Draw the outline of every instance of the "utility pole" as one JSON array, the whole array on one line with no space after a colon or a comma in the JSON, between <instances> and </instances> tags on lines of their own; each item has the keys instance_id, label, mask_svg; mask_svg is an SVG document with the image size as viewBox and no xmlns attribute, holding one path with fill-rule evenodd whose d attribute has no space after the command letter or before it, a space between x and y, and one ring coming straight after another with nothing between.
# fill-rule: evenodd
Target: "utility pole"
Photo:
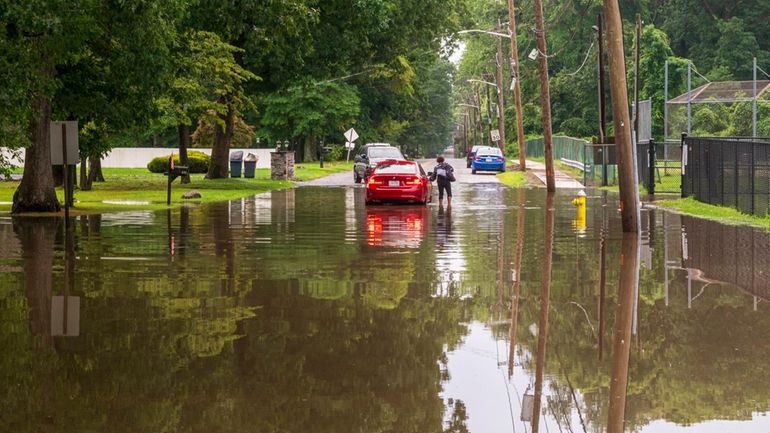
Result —
<instances>
[{"instance_id":1,"label":"utility pole","mask_svg":"<svg viewBox=\"0 0 770 433\"><path fill-rule=\"evenodd\" d=\"M634 103L634 133L635 141L638 146L639 140L639 106L640 78L639 74L640 60L641 21L640 14L636 13L635 41L635 58Z\"/></svg>"},{"instance_id":2,"label":"utility pole","mask_svg":"<svg viewBox=\"0 0 770 433\"><path fill-rule=\"evenodd\" d=\"M499 35L496 39L496 80L498 112L498 127L500 138L499 146L504 156L506 154L505 125L504 99L503 84L503 77L502 70L503 66L502 61L503 57L502 48L502 41ZM498 28L502 27L498 20Z\"/></svg>"},{"instance_id":3,"label":"utility pole","mask_svg":"<svg viewBox=\"0 0 770 433\"><path fill-rule=\"evenodd\" d=\"M544 25L542 2L541 0L534 0L536 24L536 32L539 66L539 72L541 92L541 105L544 141L544 148L546 171L546 184L548 192L555 192L555 185L552 140L550 97L547 52Z\"/></svg>"},{"instance_id":4,"label":"utility pole","mask_svg":"<svg viewBox=\"0 0 770 433\"><path fill-rule=\"evenodd\" d=\"M523 116L521 102L520 75L519 74L518 53L516 30L516 24L514 0L508 0L509 18L509 29L511 48L511 69L510 73L514 89L514 99L516 112L517 130L517 138L519 149L519 168L522 172L526 170L526 145L524 140L523 127Z\"/></svg>"},{"instance_id":5,"label":"utility pole","mask_svg":"<svg viewBox=\"0 0 770 433\"><path fill-rule=\"evenodd\" d=\"M597 14L597 25L596 29L597 33L598 57L597 55L598 71L598 89L599 111L599 131L600 143L605 143L606 135L606 123L604 81L604 42L603 33L602 14ZM606 154L606 149L602 152Z\"/></svg>"},{"instance_id":6,"label":"utility pole","mask_svg":"<svg viewBox=\"0 0 770 433\"><path fill-rule=\"evenodd\" d=\"M469 120L469 116L468 109L469 108L465 107L463 118L463 150L467 155L468 149L468 136Z\"/></svg>"},{"instance_id":7,"label":"utility pole","mask_svg":"<svg viewBox=\"0 0 770 433\"><path fill-rule=\"evenodd\" d=\"M610 85L616 148L619 178L620 201L622 228L624 232L640 232L640 227L638 216L639 204L636 168L634 161L631 127L628 110L628 97L626 81L625 59L622 28L618 0L604 0L604 13L607 24L607 37L610 74Z\"/></svg>"}]
</instances>

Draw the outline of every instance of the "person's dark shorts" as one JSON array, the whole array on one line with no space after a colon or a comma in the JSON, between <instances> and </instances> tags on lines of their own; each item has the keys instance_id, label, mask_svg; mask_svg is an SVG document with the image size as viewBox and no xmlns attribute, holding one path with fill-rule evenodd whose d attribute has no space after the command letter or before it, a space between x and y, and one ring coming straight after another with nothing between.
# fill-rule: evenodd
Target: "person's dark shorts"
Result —
<instances>
[{"instance_id":1,"label":"person's dark shorts","mask_svg":"<svg viewBox=\"0 0 770 433\"><path fill-rule=\"evenodd\" d=\"M451 184L449 180L442 176L438 176L437 181L439 193L439 200L443 200L444 194L445 190L447 197L452 197Z\"/></svg>"}]
</instances>

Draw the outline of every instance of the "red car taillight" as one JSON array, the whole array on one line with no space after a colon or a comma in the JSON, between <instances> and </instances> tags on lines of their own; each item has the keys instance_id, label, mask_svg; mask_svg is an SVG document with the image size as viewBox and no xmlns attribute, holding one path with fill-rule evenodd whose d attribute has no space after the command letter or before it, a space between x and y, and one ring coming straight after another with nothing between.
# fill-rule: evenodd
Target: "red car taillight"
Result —
<instances>
[{"instance_id":1,"label":"red car taillight","mask_svg":"<svg viewBox=\"0 0 770 433\"><path fill-rule=\"evenodd\" d=\"M367 186L379 185L383 185L381 184L385 183L380 180L373 177L370 177L367 182Z\"/></svg>"},{"instance_id":2,"label":"red car taillight","mask_svg":"<svg viewBox=\"0 0 770 433\"><path fill-rule=\"evenodd\" d=\"M422 179L418 177L414 177L407 180L405 182L406 185L418 185L422 184Z\"/></svg>"},{"instance_id":3,"label":"red car taillight","mask_svg":"<svg viewBox=\"0 0 770 433\"><path fill-rule=\"evenodd\" d=\"M477 156L475 156L472 158L476 161L482 160L481 159L481 158Z\"/></svg>"},{"instance_id":4,"label":"red car taillight","mask_svg":"<svg viewBox=\"0 0 770 433\"><path fill-rule=\"evenodd\" d=\"M498 156L497 161L504 161L504 158L503 157L499 157Z\"/></svg>"}]
</instances>

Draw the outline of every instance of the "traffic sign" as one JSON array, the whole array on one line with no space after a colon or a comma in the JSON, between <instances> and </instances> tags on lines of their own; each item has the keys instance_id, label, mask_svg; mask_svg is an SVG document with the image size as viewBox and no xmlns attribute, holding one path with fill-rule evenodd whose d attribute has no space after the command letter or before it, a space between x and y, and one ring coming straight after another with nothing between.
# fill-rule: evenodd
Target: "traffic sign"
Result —
<instances>
[{"instance_id":1,"label":"traffic sign","mask_svg":"<svg viewBox=\"0 0 770 433\"><path fill-rule=\"evenodd\" d=\"M345 144L345 148L348 149L352 149L354 147L354 143L353 143L349 141L348 140Z\"/></svg>"},{"instance_id":2,"label":"traffic sign","mask_svg":"<svg viewBox=\"0 0 770 433\"><path fill-rule=\"evenodd\" d=\"M491 135L491 140L494 141L500 141L500 133L498 129L494 129L490 131Z\"/></svg>"},{"instance_id":3,"label":"traffic sign","mask_svg":"<svg viewBox=\"0 0 770 433\"><path fill-rule=\"evenodd\" d=\"M67 155L66 162L69 165L75 165L80 163L78 133L78 121L51 121L49 128L50 139L51 165L63 165L63 141L66 140L66 151ZM64 125L66 132L66 136L63 140L62 127Z\"/></svg>"},{"instance_id":4,"label":"traffic sign","mask_svg":"<svg viewBox=\"0 0 770 433\"><path fill-rule=\"evenodd\" d=\"M355 142L359 136L356 131L352 128L351 128L345 132L344 135L348 142Z\"/></svg>"}]
</instances>

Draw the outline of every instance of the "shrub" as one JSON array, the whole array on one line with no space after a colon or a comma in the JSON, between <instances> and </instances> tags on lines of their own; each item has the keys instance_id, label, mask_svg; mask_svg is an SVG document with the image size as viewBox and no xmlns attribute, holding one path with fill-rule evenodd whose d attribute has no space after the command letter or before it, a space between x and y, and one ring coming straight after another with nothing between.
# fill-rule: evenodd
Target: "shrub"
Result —
<instances>
[{"instance_id":1,"label":"shrub","mask_svg":"<svg viewBox=\"0 0 770 433\"><path fill-rule=\"evenodd\" d=\"M207 173L211 157L203 152L195 151L188 151L188 161L190 173ZM161 156L153 159L147 164L148 170L153 173L163 173L168 171L168 156ZM179 165L179 154L174 154L174 163Z\"/></svg>"},{"instance_id":2,"label":"shrub","mask_svg":"<svg viewBox=\"0 0 770 433\"><path fill-rule=\"evenodd\" d=\"M339 144L333 144L328 147L331 147L331 151L324 157L329 161L336 161L343 160L345 155L347 151L344 146L345 145Z\"/></svg>"}]
</instances>

